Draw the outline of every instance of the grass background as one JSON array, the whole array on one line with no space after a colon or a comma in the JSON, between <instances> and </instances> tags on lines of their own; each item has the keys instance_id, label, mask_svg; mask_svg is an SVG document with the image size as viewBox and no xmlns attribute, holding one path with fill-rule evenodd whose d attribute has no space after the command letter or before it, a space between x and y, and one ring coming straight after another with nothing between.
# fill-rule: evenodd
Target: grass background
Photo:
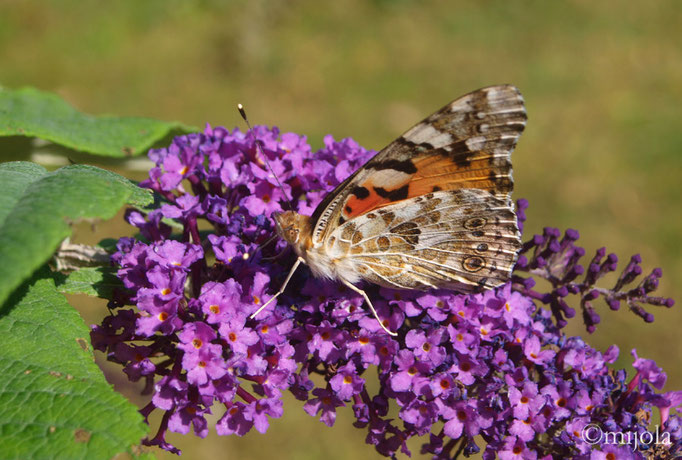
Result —
<instances>
[{"instance_id":1,"label":"grass background","mask_svg":"<svg viewBox=\"0 0 682 460\"><path fill-rule=\"evenodd\" d=\"M198 125L243 126L234 105L244 103L252 122L279 126L283 130L307 134L314 149L321 146L323 135L330 133L337 139L350 136L366 147L380 148L414 123L457 96L486 85L511 82L521 88L527 103L529 123L514 155L515 197L529 198L527 234L548 226L579 228L588 255L604 244L625 262L632 253L642 253L645 271L661 266L664 272L660 293L682 301L682 193L682 48L679 30L682 19L682 1L639 2L620 0L548 2L375 0L371 1L258 0L222 2L216 0L72 1L0 0L0 85L13 88L29 85L58 93L81 110L91 113L155 117ZM288 397L283 420L272 420L270 433L262 436L254 431L244 438L211 436L203 442L191 436L170 436L189 458L216 456L227 459L278 457L284 459L376 457L372 447L364 445L364 433L351 427L351 411L342 411L333 430L304 414L299 403ZM614 342L621 348L621 365L630 365L629 351L635 346L643 357L654 359L669 372L668 390L682 390L680 307L654 310L657 322L648 326L626 311L612 312L599 303L602 325L587 341L602 350ZM86 225L78 228L81 242L131 232L121 222L98 226L94 235ZM103 305L78 300L87 321L94 322L102 315ZM138 404L143 402L118 374L108 372L116 386ZM585 335L579 320L574 320L568 333ZM417 457L419 443L411 443Z\"/></svg>"}]
</instances>

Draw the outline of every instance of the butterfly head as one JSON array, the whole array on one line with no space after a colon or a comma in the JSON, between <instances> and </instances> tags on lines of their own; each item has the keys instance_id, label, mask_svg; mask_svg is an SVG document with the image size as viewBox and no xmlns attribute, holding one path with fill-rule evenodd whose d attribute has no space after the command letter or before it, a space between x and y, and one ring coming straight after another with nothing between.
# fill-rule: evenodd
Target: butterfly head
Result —
<instances>
[{"instance_id":1,"label":"butterfly head","mask_svg":"<svg viewBox=\"0 0 682 460\"><path fill-rule=\"evenodd\" d=\"M273 216L275 220L277 233L289 244L294 247L299 254L308 247L311 241L310 236L310 218L292 211L287 211L280 213L274 213Z\"/></svg>"}]
</instances>

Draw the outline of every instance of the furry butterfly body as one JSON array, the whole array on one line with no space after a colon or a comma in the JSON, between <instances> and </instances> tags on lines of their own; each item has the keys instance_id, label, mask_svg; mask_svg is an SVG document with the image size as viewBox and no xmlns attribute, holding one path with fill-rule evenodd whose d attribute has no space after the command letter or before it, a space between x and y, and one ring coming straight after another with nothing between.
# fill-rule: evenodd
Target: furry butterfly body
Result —
<instances>
[{"instance_id":1,"label":"furry butterfly body","mask_svg":"<svg viewBox=\"0 0 682 460\"><path fill-rule=\"evenodd\" d=\"M450 288L463 292L474 292L499 286L509 279L521 245L511 194L513 188L511 154L526 123L526 114L520 92L514 86L505 85L483 88L455 100L413 127L386 147L326 196L310 217L290 211L275 214L277 233L293 247L298 257L282 288L271 300L282 293L293 273L300 263L307 264L315 276L340 281L363 296L379 321L378 316L368 296L354 284L363 280L386 287L408 289Z\"/></svg>"}]
</instances>

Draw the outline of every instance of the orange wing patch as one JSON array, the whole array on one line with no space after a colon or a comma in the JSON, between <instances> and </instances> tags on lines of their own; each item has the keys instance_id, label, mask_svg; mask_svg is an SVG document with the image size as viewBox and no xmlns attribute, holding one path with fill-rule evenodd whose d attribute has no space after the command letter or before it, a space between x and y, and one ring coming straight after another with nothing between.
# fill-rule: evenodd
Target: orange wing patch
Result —
<instances>
[{"instance_id":1,"label":"orange wing patch","mask_svg":"<svg viewBox=\"0 0 682 460\"><path fill-rule=\"evenodd\" d=\"M362 185L356 188L346 200L342 213L343 218L347 220L364 214L370 211L395 202L408 198L409 184L409 180L403 183L396 183L394 187L389 189L375 185L371 178Z\"/></svg>"},{"instance_id":2,"label":"orange wing patch","mask_svg":"<svg viewBox=\"0 0 682 460\"><path fill-rule=\"evenodd\" d=\"M393 160L386 160L371 166L369 173L364 181L353 187L343 204L341 217L346 220L356 217L374 209L409 198L409 184L417 171L413 160L408 159L403 161Z\"/></svg>"},{"instance_id":3,"label":"orange wing patch","mask_svg":"<svg viewBox=\"0 0 682 460\"><path fill-rule=\"evenodd\" d=\"M452 190L468 188L488 190L497 195L504 195L511 192L513 185L510 174L511 164L507 156L503 158L483 152L477 152L464 164L459 164L451 158L440 156L426 156L415 159L415 165L418 171L413 177L409 184L409 196L413 197L442 190Z\"/></svg>"},{"instance_id":4,"label":"orange wing patch","mask_svg":"<svg viewBox=\"0 0 682 460\"><path fill-rule=\"evenodd\" d=\"M341 215L344 220L349 220L381 207L400 201L442 190L453 190L467 188L490 190L496 195L509 193L513 185L509 172L511 167L508 156L498 157L493 153L479 152L465 152L469 155L445 155L434 153L415 157L411 160L376 165L365 181L353 188L344 203Z\"/></svg>"}]
</instances>

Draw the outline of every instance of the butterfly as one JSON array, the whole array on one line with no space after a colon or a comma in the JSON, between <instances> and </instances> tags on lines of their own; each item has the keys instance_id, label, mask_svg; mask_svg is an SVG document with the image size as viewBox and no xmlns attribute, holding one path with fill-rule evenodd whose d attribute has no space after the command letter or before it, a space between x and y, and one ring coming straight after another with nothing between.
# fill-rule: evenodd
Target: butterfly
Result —
<instances>
[{"instance_id":1,"label":"butterfly","mask_svg":"<svg viewBox=\"0 0 682 460\"><path fill-rule=\"evenodd\" d=\"M523 98L518 89L508 84L483 88L458 98L411 128L378 153L325 197L310 217L290 211L274 214L277 234L293 248L298 257L279 291L250 317L254 317L283 292L299 264L307 264L315 277L339 281L362 296L385 331L396 336L381 320L367 294L354 284L365 281L389 288L424 290L442 288L468 293L494 288L508 281L522 244L511 197L513 187L511 154L527 121Z\"/></svg>"}]
</instances>

